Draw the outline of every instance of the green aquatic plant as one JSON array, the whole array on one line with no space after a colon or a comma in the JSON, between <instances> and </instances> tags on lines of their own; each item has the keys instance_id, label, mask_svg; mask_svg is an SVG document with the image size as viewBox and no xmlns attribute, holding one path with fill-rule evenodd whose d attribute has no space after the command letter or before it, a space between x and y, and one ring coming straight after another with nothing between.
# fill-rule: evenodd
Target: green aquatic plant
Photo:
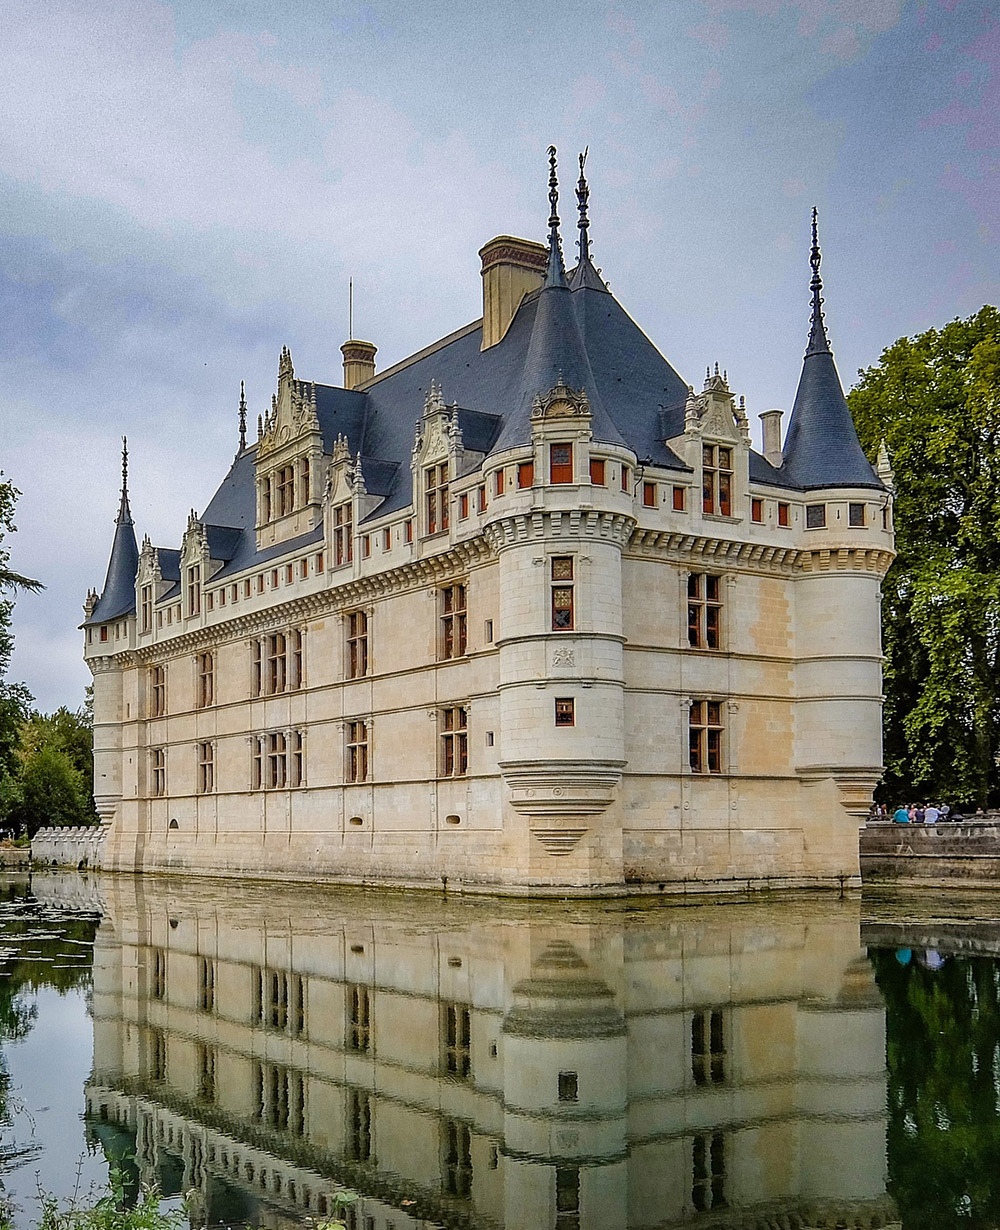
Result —
<instances>
[{"instance_id":1,"label":"green aquatic plant","mask_svg":"<svg viewBox=\"0 0 1000 1230\"><path fill-rule=\"evenodd\" d=\"M331 1202L334 1216L318 1224L316 1230L347 1230L345 1221L340 1215L351 1205L357 1202L359 1198L358 1194L347 1189L343 1189L331 1195Z\"/></svg>"}]
</instances>

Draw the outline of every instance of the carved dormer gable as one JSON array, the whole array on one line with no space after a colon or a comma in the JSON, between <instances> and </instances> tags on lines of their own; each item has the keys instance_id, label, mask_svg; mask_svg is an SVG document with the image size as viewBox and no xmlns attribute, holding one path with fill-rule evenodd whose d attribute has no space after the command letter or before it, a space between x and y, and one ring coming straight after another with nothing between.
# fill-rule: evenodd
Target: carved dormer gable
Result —
<instances>
[{"instance_id":1,"label":"carved dormer gable","mask_svg":"<svg viewBox=\"0 0 1000 1230\"><path fill-rule=\"evenodd\" d=\"M323 444L317 408L315 384L296 379L290 351L283 346L279 359L277 392L272 396L270 412L259 423L259 435L255 460L257 491L257 547L263 547L295 537L312 529L321 517Z\"/></svg>"},{"instance_id":2,"label":"carved dormer gable","mask_svg":"<svg viewBox=\"0 0 1000 1230\"><path fill-rule=\"evenodd\" d=\"M567 384L560 374L556 384L549 391L534 396L531 412L531 427L533 440L562 439L591 440L592 415L588 394L582 389L574 389Z\"/></svg>"},{"instance_id":3,"label":"carved dormer gable","mask_svg":"<svg viewBox=\"0 0 1000 1230\"><path fill-rule=\"evenodd\" d=\"M470 463L477 466L483 455L465 451L458 415L458 403L446 404L441 385L432 380L425 397L422 415L416 424L411 460L414 510L423 512L419 521L421 535L435 535L447 530L450 524L450 483L468 470Z\"/></svg>"},{"instance_id":4,"label":"carved dormer gable","mask_svg":"<svg viewBox=\"0 0 1000 1230\"><path fill-rule=\"evenodd\" d=\"M91 588L88 592L83 606L85 618L89 620L99 600L99 595L95 589Z\"/></svg>"},{"instance_id":5,"label":"carved dormer gable","mask_svg":"<svg viewBox=\"0 0 1000 1230\"><path fill-rule=\"evenodd\" d=\"M422 416L417 422L411 464L418 466L445 461L456 461L456 452L462 449L461 431L457 419L457 404L449 406L445 402L441 386L433 379L425 396ZM459 472L453 468L452 476Z\"/></svg>"},{"instance_id":6,"label":"carved dormer gable","mask_svg":"<svg viewBox=\"0 0 1000 1230\"><path fill-rule=\"evenodd\" d=\"M139 558L137 574L137 590L141 596L142 590L147 586L151 586L154 601L158 601L174 583L173 578L164 578L160 558L159 549L152 545L148 535L143 540Z\"/></svg>"},{"instance_id":7,"label":"carved dormer gable","mask_svg":"<svg viewBox=\"0 0 1000 1230\"><path fill-rule=\"evenodd\" d=\"M744 399L737 400L729 387L727 374L716 366L707 370L703 389L699 394L690 386L686 398L683 434L666 440L666 444L691 467L702 490L702 509L705 514L742 518L749 485L749 465L750 439L749 422Z\"/></svg>"},{"instance_id":8,"label":"carved dormer gable","mask_svg":"<svg viewBox=\"0 0 1000 1230\"><path fill-rule=\"evenodd\" d=\"M324 499L324 503L331 506L341 504L353 498L355 462L351 455L346 437L339 434L334 444L332 456L328 466Z\"/></svg>"}]
</instances>

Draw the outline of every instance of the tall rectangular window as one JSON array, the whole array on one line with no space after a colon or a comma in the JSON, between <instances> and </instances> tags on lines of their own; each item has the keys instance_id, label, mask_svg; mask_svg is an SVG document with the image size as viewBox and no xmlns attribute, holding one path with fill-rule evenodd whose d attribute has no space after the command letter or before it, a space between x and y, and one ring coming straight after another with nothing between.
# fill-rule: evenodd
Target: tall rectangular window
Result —
<instances>
[{"instance_id":1,"label":"tall rectangular window","mask_svg":"<svg viewBox=\"0 0 1000 1230\"><path fill-rule=\"evenodd\" d=\"M556 1207L555 1230L579 1230L581 1205L580 1196L580 1172L577 1166L557 1166L555 1177L555 1199Z\"/></svg>"},{"instance_id":2,"label":"tall rectangular window","mask_svg":"<svg viewBox=\"0 0 1000 1230\"><path fill-rule=\"evenodd\" d=\"M305 1127L305 1084L301 1074L279 1064L255 1062L254 1067L256 1096L254 1114L255 1121L269 1128L299 1136L303 1135Z\"/></svg>"},{"instance_id":3,"label":"tall rectangular window","mask_svg":"<svg viewBox=\"0 0 1000 1230\"><path fill-rule=\"evenodd\" d=\"M152 748L151 755L152 795L156 797L163 797L166 793L166 754L164 748Z\"/></svg>"},{"instance_id":4,"label":"tall rectangular window","mask_svg":"<svg viewBox=\"0 0 1000 1230\"><path fill-rule=\"evenodd\" d=\"M523 489L532 487L534 483L534 461L527 461L518 464L517 471L517 480L519 489Z\"/></svg>"},{"instance_id":5,"label":"tall rectangular window","mask_svg":"<svg viewBox=\"0 0 1000 1230\"><path fill-rule=\"evenodd\" d=\"M702 450L703 472L703 511L708 514L731 516L732 508L733 453L731 447L719 445L705 444Z\"/></svg>"},{"instance_id":6,"label":"tall rectangular window","mask_svg":"<svg viewBox=\"0 0 1000 1230\"><path fill-rule=\"evenodd\" d=\"M214 1012L215 1006L215 965L212 959L204 956L199 958L199 1010L208 1013Z\"/></svg>"},{"instance_id":7,"label":"tall rectangular window","mask_svg":"<svg viewBox=\"0 0 1000 1230\"><path fill-rule=\"evenodd\" d=\"M262 524L266 524L271 520L272 510L271 476L267 476L261 480L260 486L261 508L261 516Z\"/></svg>"},{"instance_id":8,"label":"tall rectangular window","mask_svg":"<svg viewBox=\"0 0 1000 1230\"><path fill-rule=\"evenodd\" d=\"M292 730L289 736L289 760L288 783L290 787L296 788L302 786L305 782L304 739L303 733L299 730Z\"/></svg>"},{"instance_id":9,"label":"tall rectangular window","mask_svg":"<svg viewBox=\"0 0 1000 1230\"><path fill-rule=\"evenodd\" d=\"M197 789L199 794L213 793L215 787L214 776L214 744L210 742L200 742L198 746L198 760Z\"/></svg>"},{"instance_id":10,"label":"tall rectangular window","mask_svg":"<svg viewBox=\"0 0 1000 1230\"><path fill-rule=\"evenodd\" d=\"M471 1197L473 1174L471 1150L471 1133L468 1125L453 1119L446 1119L442 1126L442 1170L443 1188L445 1195L458 1199L467 1200Z\"/></svg>"},{"instance_id":11,"label":"tall rectangular window","mask_svg":"<svg viewBox=\"0 0 1000 1230\"><path fill-rule=\"evenodd\" d=\"M501 468L496 471L494 475L494 494L499 497L504 494L505 484L505 471Z\"/></svg>"},{"instance_id":12,"label":"tall rectangular window","mask_svg":"<svg viewBox=\"0 0 1000 1230\"><path fill-rule=\"evenodd\" d=\"M721 1084L726 1080L725 1063L724 1018L722 1010L715 1009L710 1011L697 1011L692 1015L691 1046L692 1075L696 1085Z\"/></svg>"},{"instance_id":13,"label":"tall rectangular window","mask_svg":"<svg viewBox=\"0 0 1000 1230\"><path fill-rule=\"evenodd\" d=\"M440 643L442 659L447 660L464 656L467 648L467 597L465 584L459 583L444 588L441 592Z\"/></svg>"},{"instance_id":14,"label":"tall rectangular window","mask_svg":"<svg viewBox=\"0 0 1000 1230\"><path fill-rule=\"evenodd\" d=\"M480 514L487 510L487 492L485 484L479 486L477 494L477 510Z\"/></svg>"},{"instance_id":15,"label":"tall rectangular window","mask_svg":"<svg viewBox=\"0 0 1000 1230\"><path fill-rule=\"evenodd\" d=\"M441 772L443 776L461 776L467 773L468 749L467 708L463 706L445 707L441 712Z\"/></svg>"},{"instance_id":16,"label":"tall rectangular window","mask_svg":"<svg viewBox=\"0 0 1000 1230\"><path fill-rule=\"evenodd\" d=\"M265 655L265 692L269 695L285 692L287 679L286 639L283 633L268 634L264 641Z\"/></svg>"},{"instance_id":17,"label":"tall rectangular window","mask_svg":"<svg viewBox=\"0 0 1000 1230\"><path fill-rule=\"evenodd\" d=\"M310 501L310 462L307 457L300 462L300 479L299 483L300 489L299 503L303 506L307 505Z\"/></svg>"},{"instance_id":18,"label":"tall rectangular window","mask_svg":"<svg viewBox=\"0 0 1000 1230\"><path fill-rule=\"evenodd\" d=\"M371 1013L370 992L368 987L360 984L350 984L346 987L347 999L347 1020L346 1043L349 1050L357 1052L368 1052L371 1044Z\"/></svg>"},{"instance_id":19,"label":"tall rectangular window","mask_svg":"<svg viewBox=\"0 0 1000 1230\"><path fill-rule=\"evenodd\" d=\"M365 611L354 611L347 614L347 677L353 679L365 677L368 673L368 617Z\"/></svg>"},{"instance_id":20,"label":"tall rectangular window","mask_svg":"<svg viewBox=\"0 0 1000 1230\"><path fill-rule=\"evenodd\" d=\"M570 556L566 557L552 557L550 566L551 584L551 626L554 631L573 630L575 625L574 594L574 558Z\"/></svg>"},{"instance_id":21,"label":"tall rectangular window","mask_svg":"<svg viewBox=\"0 0 1000 1230\"><path fill-rule=\"evenodd\" d=\"M141 601L140 605L141 613L140 629L142 633L149 633L152 629L153 601L153 587L152 584L141 586Z\"/></svg>"},{"instance_id":22,"label":"tall rectangular window","mask_svg":"<svg viewBox=\"0 0 1000 1230\"><path fill-rule=\"evenodd\" d=\"M427 534L433 534L447 530L449 526L449 497L448 462L425 468L425 493Z\"/></svg>"},{"instance_id":23,"label":"tall rectangular window","mask_svg":"<svg viewBox=\"0 0 1000 1230\"><path fill-rule=\"evenodd\" d=\"M335 566L340 566L351 562L353 558L353 507L351 501L336 506L333 512L333 553Z\"/></svg>"},{"instance_id":24,"label":"tall rectangular window","mask_svg":"<svg viewBox=\"0 0 1000 1230\"><path fill-rule=\"evenodd\" d=\"M443 1068L449 1074L464 1078L471 1074L471 1011L468 1006L455 1003L444 1003L442 1007L443 1023Z\"/></svg>"},{"instance_id":25,"label":"tall rectangular window","mask_svg":"<svg viewBox=\"0 0 1000 1230\"><path fill-rule=\"evenodd\" d=\"M251 642L251 678L252 696L279 694L302 687L304 682L304 637L301 629L293 629L287 632L274 632Z\"/></svg>"},{"instance_id":26,"label":"tall rectangular window","mask_svg":"<svg viewBox=\"0 0 1000 1230\"><path fill-rule=\"evenodd\" d=\"M290 690L297 690L304 685L304 635L300 629L292 629L287 635L287 643L288 665L287 671L288 679L288 686Z\"/></svg>"},{"instance_id":27,"label":"tall rectangular window","mask_svg":"<svg viewBox=\"0 0 1000 1230\"><path fill-rule=\"evenodd\" d=\"M268 788L284 788L287 783L287 737L283 731L269 732L266 736L266 783Z\"/></svg>"},{"instance_id":28,"label":"tall rectangular window","mask_svg":"<svg viewBox=\"0 0 1000 1230\"><path fill-rule=\"evenodd\" d=\"M164 716L166 712L166 668L162 666L155 666L150 668L147 679L148 695L148 716L152 718Z\"/></svg>"},{"instance_id":29,"label":"tall rectangular window","mask_svg":"<svg viewBox=\"0 0 1000 1230\"><path fill-rule=\"evenodd\" d=\"M167 957L165 950L154 947L151 951L152 980L151 990L153 999L162 1000L166 998Z\"/></svg>"},{"instance_id":30,"label":"tall rectangular window","mask_svg":"<svg viewBox=\"0 0 1000 1230\"><path fill-rule=\"evenodd\" d=\"M188 616L195 616L200 614L201 604L201 584L200 580L201 570L199 565L187 567L187 594Z\"/></svg>"},{"instance_id":31,"label":"tall rectangular window","mask_svg":"<svg viewBox=\"0 0 1000 1230\"><path fill-rule=\"evenodd\" d=\"M369 779L369 757L368 724L365 720L352 720L347 723L347 760L346 773L347 781L351 783L363 782Z\"/></svg>"},{"instance_id":32,"label":"tall rectangular window","mask_svg":"<svg viewBox=\"0 0 1000 1230\"><path fill-rule=\"evenodd\" d=\"M724 1193L725 1177L725 1155L724 1136L721 1132L696 1134L693 1139L692 1174L692 1204L697 1212L725 1207L726 1201Z\"/></svg>"},{"instance_id":33,"label":"tall rectangular window","mask_svg":"<svg viewBox=\"0 0 1000 1230\"><path fill-rule=\"evenodd\" d=\"M197 1048L198 1099L203 1102L214 1103L216 1099L216 1076L217 1056L216 1047L203 1044L199 1044Z\"/></svg>"},{"instance_id":34,"label":"tall rectangular window","mask_svg":"<svg viewBox=\"0 0 1000 1230\"><path fill-rule=\"evenodd\" d=\"M372 1152L372 1127L371 1098L367 1091L352 1087L347 1092L347 1119L346 1150L349 1160L357 1162L367 1162L371 1160Z\"/></svg>"},{"instance_id":35,"label":"tall rectangular window","mask_svg":"<svg viewBox=\"0 0 1000 1230\"><path fill-rule=\"evenodd\" d=\"M573 468L572 445L565 443L552 443L550 447L550 483L555 484L573 483Z\"/></svg>"},{"instance_id":36,"label":"tall rectangular window","mask_svg":"<svg viewBox=\"0 0 1000 1230\"><path fill-rule=\"evenodd\" d=\"M157 1028L150 1028L148 1035L148 1068L151 1081L156 1082L165 1082L167 1078L167 1044L164 1032Z\"/></svg>"},{"instance_id":37,"label":"tall rectangular window","mask_svg":"<svg viewBox=\"0 0 1000 1230\"><path fill-rule=\"evenodd\" d=\"M691 573L688 578L688 624L689 644L695 648L719 649L721 644L721 577L713 574Z\"/></svg>"},{"instance_id":38,"label":"tall rectangular window","mask_svg":"<svg viewBox=\"0 0 1000 1230\"><path fill-rule=\"evenodd\" d=\"M686 509L686 488L675 484L672 488L672 507L674 511L684 512Z\"/></svg>"},{"instance_id":39,"label":"tall rectangular window","mask_svg":"<svg viewBox=\"0 0 1000 1230\"><path fill-rule=\"evenodd\" d=\"M599 486L606 486L606 461L602 458L591 458L590 463L590 480L592 485Z\"/></svg>"},{"instance_id":40,"label":"tall rectangular window","mask_svg":"<svg viewBox=\"0 0 1000 1230\"><path fill-rule=\"evenodd\" d=\"M570 727L575 725L575 698L555 698L555 726Z\"/></svg>"},{"instance_id":41,"label":"tall rectangular window","mask_svg":"<svg viewBox=\"0 0 1000 1230\"><path fill-rule=\"evenodd\" d=\"M751 521L755 523L762 523L764 519L764 502L762 498L755 497L751 499Z\"/></svg>"},{"instance_id":42,"label":"tall rectangular window","mask_svg":"<svg viewBox=\"0 0 1000 1230\"><path fill-rule=\"evenodd\" d=\"M202 708L210 706L214 703L214 654L210 652L198 653L196 658L197 676L197 707Z\"/></svg>"},{"instance_id":43,"label":"tall rectangular window","mask_svg":"<svg viewBox=\"0 0 1000 1230\"><path fill-rule=\"evenodd\" d=\"M657 507L657 488L655 482L644 481L643 484L643 506L648 507Z\"/></svg>"},{"instance_id":44,"label":"tall rectangular window","mask_svg":"<svg viewBox=\"0 0 1000 1230\"><path fill-rule=\"evenodd\" d=\"M278 518L289 514L294 510L295 479L294 474L294 468L291 464L278 469L276 476L277 511Z\"/></svg>"},{"instance_id":45,"label":"tall rectangular window","mask_svg":"<svg viewBox=\"0 0 1000 1230\"><path fill-rule=\"evenodd\" d=\"M790 504L783 502L778 502L777 507L777 524L781 527L788 527L790 524Z\"/></svg>"},{"instance_id":46,"label":"tall rectangular window","mask_svg":"<svg viewBox=\"0 0 1000 1230\"><path fill-rule=\"evenodd\" d=\"M690 766L694 773L720 773L722 769L722 705L720 701L696 700L691 704L689 727L689 744Z\"/></svg>"}]
</instances>

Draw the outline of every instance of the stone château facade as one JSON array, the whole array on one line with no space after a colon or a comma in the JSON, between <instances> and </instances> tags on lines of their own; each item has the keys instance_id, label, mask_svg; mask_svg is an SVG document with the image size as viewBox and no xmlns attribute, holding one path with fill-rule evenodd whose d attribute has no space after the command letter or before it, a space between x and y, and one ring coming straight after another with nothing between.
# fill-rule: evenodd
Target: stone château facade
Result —
<instances>
[{"instance_id":1,"label":"stone ch\u00e2teau facade","mask_svg":"<svg viewBox=\"0 0 1000 1230\"><path fill-rule=\"evenodd\" d=\"M483 317L379 374L370 342L345 343L343 388L300 379L283 348L276 392L250 443L242 397L239 452L204 513L192 512L179 549L137 544L125 484L105 589L86 601L86 658L94 673L96 799L107 828L105 867L375 881L533 891L689 890L858 883L858 827L881 771L880 581L892 559L891 472L884 454L875 470L859 447L825 331L814 220L811 331L784 445L779 410L763 413L764 454L752 450L747 412L716 365L698 393L681 379L612 296L591 260L586 180L578 181L580 261L568 275L562 261L553 150L548 246L502 235L482 248Z\"/></svg>"}]
</instances>

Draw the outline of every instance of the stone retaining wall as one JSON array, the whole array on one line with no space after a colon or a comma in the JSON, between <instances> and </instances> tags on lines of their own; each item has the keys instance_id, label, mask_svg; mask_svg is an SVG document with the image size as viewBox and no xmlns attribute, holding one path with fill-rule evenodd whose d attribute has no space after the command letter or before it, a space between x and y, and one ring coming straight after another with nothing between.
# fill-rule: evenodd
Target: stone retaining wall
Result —
<instances>
[{"instance_id":1,"label":"stone retaining wall","mask_svg":"<svg viewBox=\"0 0 1000 1230\"><path fill-rule=\"evenodd\" d=\"M871 822L860 831L860 858L862 877L865 882L890 882L915 881L925 884L951 885L956 884L994 886L1000 883L1000 820L989 819L957 824L948 823L932 825Z\"/></svg>"},{"instance_id":2,"label":"stone retaining wall","mask_svg":"<svg viewBox=\"0 0 1000 1230\"><path fill-rule=\"evenodd\" d=\"M38 830L31 843L31 859L32 863L78 867L82 864L92 867L100 866L101 854L107 831L104 826L49 827Z\"/></svg>"}]
</instances>

